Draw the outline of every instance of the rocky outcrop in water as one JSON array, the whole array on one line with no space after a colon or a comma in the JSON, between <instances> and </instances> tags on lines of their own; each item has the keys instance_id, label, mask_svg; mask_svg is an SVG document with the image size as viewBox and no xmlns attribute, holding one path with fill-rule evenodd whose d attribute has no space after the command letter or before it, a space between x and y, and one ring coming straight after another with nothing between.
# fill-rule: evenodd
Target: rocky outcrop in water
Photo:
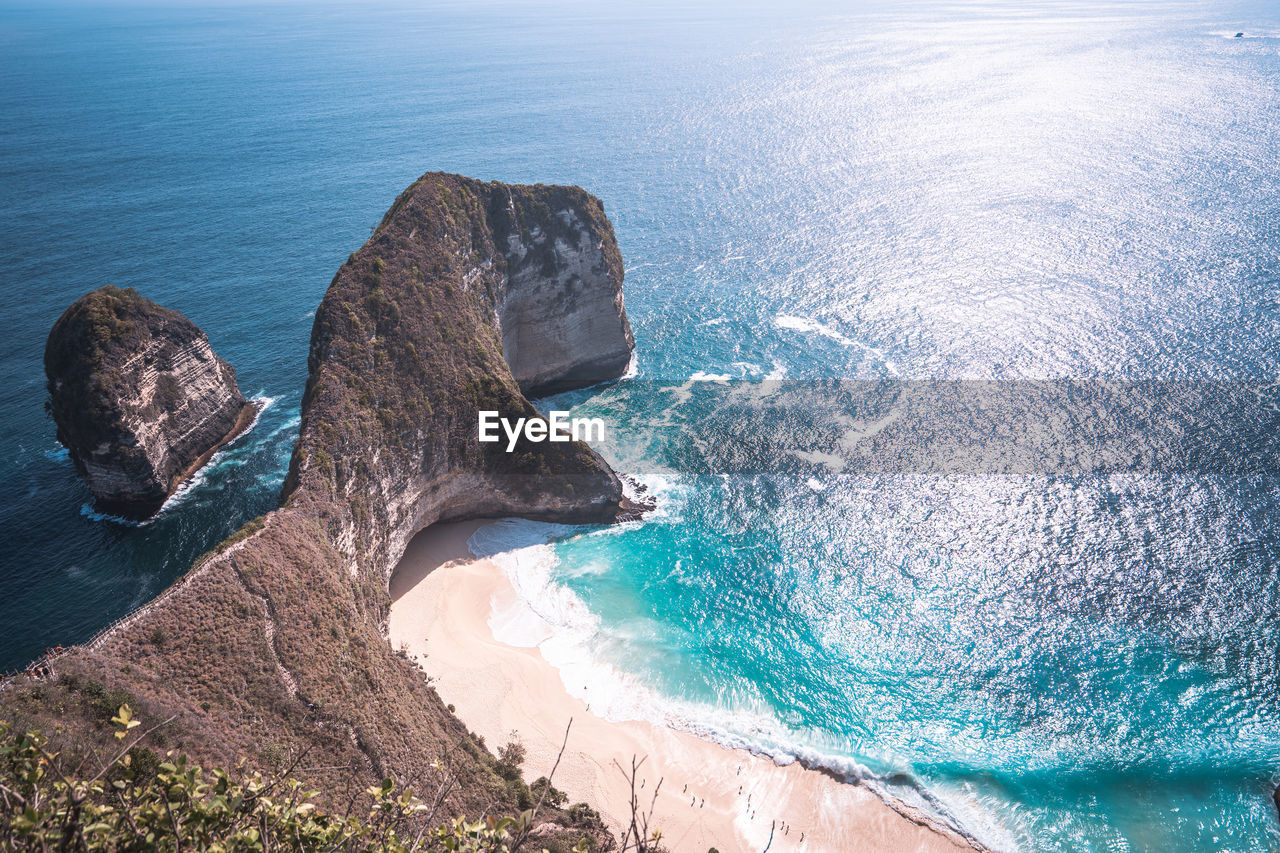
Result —
<instances>
[{"instance_id":1,"label":"rocky outcrop in water","mask_svg":"<svg viewBox=\"0 0 1280 853\"><path fill-rule=\"evenodd\" d=\"M94 697L106 691L151 720L170 720L167 743L211 764L232 764L239 755L261 767L269 756L311 754L297 772L345 808L348 795L391 775L416 777L443 761L457 783L440 813L519 813L520 795L496 770L493 757L443 705L418 668L391 648L385 633L391 575L412 535L436 521L510 515L564 522L607 522L630 510L617 475L585 443L521 443L513 450L477 441L477 411L493 409L510 418L538 416L524 394L591 384L622 375L634 347L621 296L622 266L613 232L600 201L577 187L511 186L431 173L402 193L367 243L341 266L315 315L300 433L279 509L247 525L203 558L173 587L106 635L48 664L52 680L9 685L0 698L48 731L67 731L84 740L109 738L93 716Z\"/></svg>"},{"instance_id":2,"label":"rocky outcrop in water","mask_svg":"<svg viewBox=\"0 0 1280 853\"><path fill-rule=\"evenodd\" d=\"M222 444L240 432L252 419L255 410L238 389L234 369L214 353L205 334L182 314L162 307L130 290L107 286L89 293L72 304L53 326L44 351L50 411L56 423L58 440L67 448L78 472L89 486L99 511L134 519L148 518Z\"/></svg>"}]
</instances>

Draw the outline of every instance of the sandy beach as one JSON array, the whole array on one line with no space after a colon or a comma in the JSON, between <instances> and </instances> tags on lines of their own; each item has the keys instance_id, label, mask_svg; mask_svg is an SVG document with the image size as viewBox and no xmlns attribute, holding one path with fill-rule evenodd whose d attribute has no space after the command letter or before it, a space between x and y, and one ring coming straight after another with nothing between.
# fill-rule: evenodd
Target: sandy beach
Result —
<instances>
[{"instance_id":1,"label":"sandy beach","mask_svg":"<svg viewBox=\"0 0 1280 853\"><path fill-rule=\"evenodd\" d=\"M465 542L483 522L436 525L413 539L391 584L390 640L394 648L404 648L433 679L440 696L493 749L507 741L514 730L527 748L526 779L550 773L571 718L569 743L553 782L573 802L584 801L598 809L615 828L630 815L631 786L622 769L642 759L636 785L642 804L654 806L651 827L661 830L663 843L675 853L754 851L950 851L973 849L961 838L926 824L923 816L899 813L866 787L847 784L795 764L780 768L770 760L670 729L641 722L610 722L591 713L583 702L567 693L558 673L535 648L518 648L495 641L489 622L491 613L516 597L503 569L492 561L472 557ZM661 779L657 801L652 794Z\"/></svg>"}]
</instances>

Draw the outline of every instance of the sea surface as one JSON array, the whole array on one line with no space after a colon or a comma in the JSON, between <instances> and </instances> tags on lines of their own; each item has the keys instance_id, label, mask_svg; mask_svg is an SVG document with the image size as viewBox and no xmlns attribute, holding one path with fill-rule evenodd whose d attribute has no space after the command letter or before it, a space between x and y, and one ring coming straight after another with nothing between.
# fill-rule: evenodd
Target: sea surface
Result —
<instances>
[{"instance_id":1,"label":"sea surface","mask_svg":"<svg viewBox=\"0 0 1280 853\"><path fill-rule=\"evenodd\" d=\"M1280 328L1280 7L1266 2L989 2L973 3L476 3L392 5L0 5L0 483L0 669L20 667L48 647L79 642L160 592L221 538L276 504L297 430L313 311L340 262L364 241L398 192L429 169L513 182L578 183L604 199L627 265L625 296L638 347L634 378L555 401L607 418L612 437L603 452L658 499L650 520L604 530L500 522L476 536L476 550L501 553L567 686L611 716L652 718L774 755L830 767L921 805L1001 850L1264 851L1280 846L1273 790L1280 768L1280 476L1272 464ZM96 515L44 411L43 344L51 323L77 296L106 283L131 287L190 316L238 371L242 390L269 403L253 430L229 446L150 524L132 526ZM807 446L826 407L760 418L724 395L830 393L829 380L854 381L871 402L841 424L853 462ZM922 398L944 413L950 450L1018 443L1016 463L935 455L932 435L902 434ZM1042 415L1024 443L981 412L992 387ZM1103 424L1118 407L1126 416L1085 453L1055 454L1058 425ZM1036 379L1081 383L1046 403Z\"/></svg>"}]
</instances>

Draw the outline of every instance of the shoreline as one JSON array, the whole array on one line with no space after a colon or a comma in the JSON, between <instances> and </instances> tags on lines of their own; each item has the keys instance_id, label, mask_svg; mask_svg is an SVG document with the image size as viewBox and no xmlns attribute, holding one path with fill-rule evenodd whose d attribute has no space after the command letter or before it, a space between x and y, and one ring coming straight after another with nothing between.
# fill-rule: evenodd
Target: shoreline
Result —
<instances>
[{"instance_id":1,"label":"shoreline","mask_svg":"<svg viewBox=\"0 0 1280 853\"><path fill-rule=\"evenodd\" d=\"M628 776L633 756L640 762L635 793L645 811L653 803L649 828L662 831L662 843L674 853L704 853L713 846L724 853L735 851L971 851L975 848L958 833L904 804L894 807L866 786L837 780L833 775L795 763L781 767L767 757L720 745L688 733L640 721L615 722L597 716L565 689L559 673L536 648L513 647L495 640L489 621L494 610L514 601L516 594L502 568L491 560L473 557L466 542L487 520L433 525L411 540L392 579L388 637L394 649L403 650L429 675L443 702L453 705L457 716L494 751L516 732L527 751L524 773L527 781L550 773L569 725L568 744L552 783L574 802L581 801L600 811L609 827L618 832L630 816L632 791Z\"/></svg>"},{"instance_id":2,"label":"shoreline","mask_svg":"<svg viewBox=\"0 0 1280 853\"><path fill-rule=\"evenodd\" d=\"M174 477L173 485L162 504L145 518L136 519L101 510L92 496L82 507L80 512L94 521L103 521L133 527L144 527L152 523L194 487L201 472L212 464L219 453L255 429L260 422L262 414L275 402L275 398L262 396L249 399L238 415L235 425L222 439Z\"/></svg>"},{"instance_id":3,"label":"shoreline","mask_svg":"<svg viewBox=\"0 0 1280 853\"><path fill-rule=\"evenodd\" d=\"M233 442L252 429L267 406L267 401L254 398L246 400L245 404L241 409L233 426L221 439L173 477L165 503L171 499L203 468L213 459L217 452Z\"/></svg>"}]
</instances>

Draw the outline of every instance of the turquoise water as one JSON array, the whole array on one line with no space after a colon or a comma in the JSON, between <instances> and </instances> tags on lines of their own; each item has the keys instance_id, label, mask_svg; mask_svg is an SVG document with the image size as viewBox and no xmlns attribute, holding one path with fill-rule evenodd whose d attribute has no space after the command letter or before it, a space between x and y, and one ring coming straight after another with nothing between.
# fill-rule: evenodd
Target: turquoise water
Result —
<instances>
[{"instance_id":1,"label":"turquoise water","mask_svg":"<svg viewBox=\"0 0 1280 853\"><path fill-rule=\"evenodd\" d=\"M50 644L76 642L162 590L203 550L275 502L296 430L312 311L341 260L362 243L396 193L429 168L509 181L581 183L606 200L627 265L626 300L639 347L636 381L571 401L609 414L623 439L607 452L656 491L661 512L646 524L567 538L530 559L530 590L555 590L561 636L550 652L613 714L664 715L715 736L871 777L1007 850L1268 850L1280 840L1270 789L1280 754L1277 487L1264 471L1236 480L1202 467L1162 467L1098 481L1033 474L866 475L816 466L802 476L729 473L692 465L708 448L655 441L653 427L692 404L644 382L693 378L1222 379L1259 387L1274 381L1280 349L1280 13L1270 3L990 3L730 7L472 4L374 7L0 7L0 256L10 296L0 348L0 667L18 666ZM245 392L274 400L259 423L153 524L132 528L95 517L43 411L42 345L50 324L74 297L105 282L131 286L188 314L237 368Z\"/></svg>"}]
</instances>

